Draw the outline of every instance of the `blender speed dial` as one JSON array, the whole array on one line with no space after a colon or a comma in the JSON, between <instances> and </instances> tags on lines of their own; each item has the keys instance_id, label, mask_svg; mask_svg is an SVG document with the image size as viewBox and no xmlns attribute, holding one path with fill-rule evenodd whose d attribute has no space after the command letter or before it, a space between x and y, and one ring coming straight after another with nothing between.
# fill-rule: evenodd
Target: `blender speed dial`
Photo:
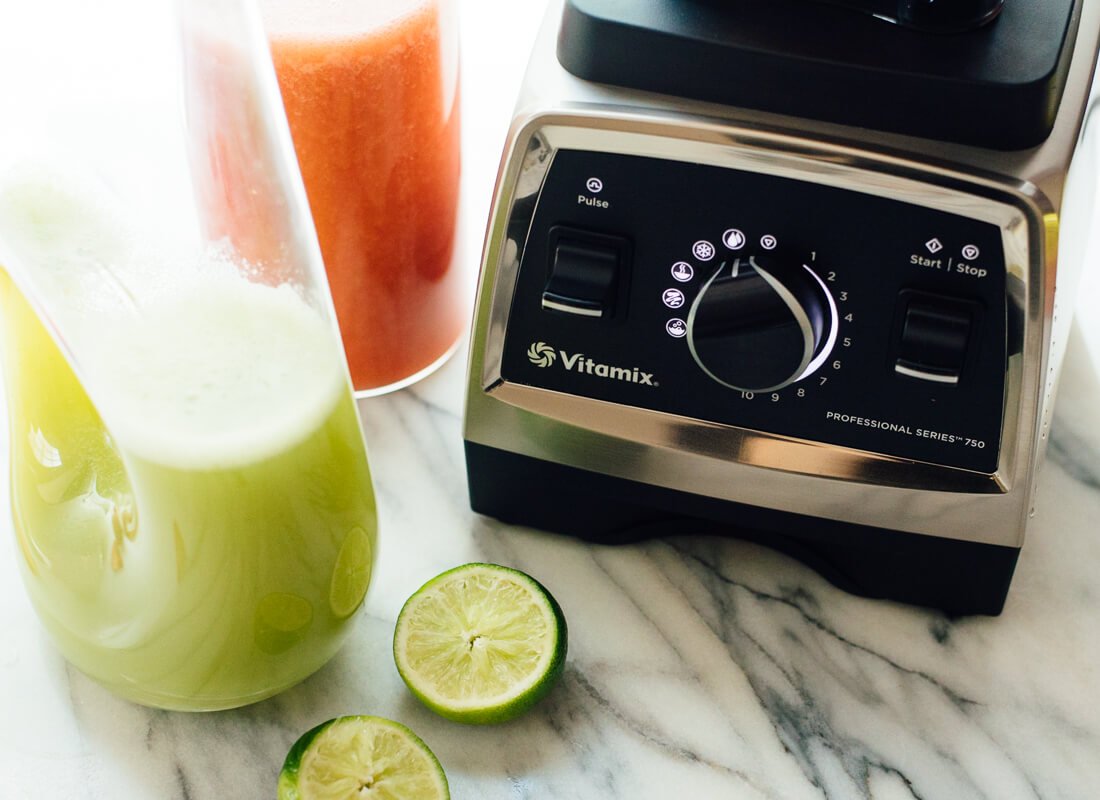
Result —
<instances>
[{"instance_id":1,"label":"blender speed dial","mask_svg":"<svg viewBox=\"0 0 1100 800\"><path fill-rule=\"evenodd\" d=\"M731 388L751 392L775 391L798 381L814 372L828 356L837 339L838 317L836 305L825 284L815 272L800 262L775 252L731 259L722 265L702 288L691 307L688 319L688 344L695 361L714 380Z\"/></svg>"}]
</instances>

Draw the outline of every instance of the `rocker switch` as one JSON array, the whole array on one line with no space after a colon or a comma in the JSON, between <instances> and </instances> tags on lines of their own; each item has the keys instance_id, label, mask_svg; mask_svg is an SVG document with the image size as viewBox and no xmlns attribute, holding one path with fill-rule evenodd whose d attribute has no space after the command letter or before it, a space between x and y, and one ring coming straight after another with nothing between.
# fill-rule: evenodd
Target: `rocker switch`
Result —
<instances>
[{"instance_id":1,"label":"rocker switch","mask_svg":"<svg viewBox=\"0 0 1100 800\"><path fill-rule=\"evenodd\" d=\"M542 295L541 305L543 309L585 317L604 318L612 315L626 249L624 240L614 237L577 232L578 235L570 235L570 231L557 228L552 237L549 276Z\"/></svg>"},{"instance_id":2,"label":"rocker switch","mask_svg":"<svg viewBox=\"0 0 1100 800\"><path fill-rule=\"evenodd\" d=\"M958 384L965 364L975 318L973 304L951 298L922 294L913 294L908 297L894 371L907 376L937 383Z\"/></svg>"}]
</instances>

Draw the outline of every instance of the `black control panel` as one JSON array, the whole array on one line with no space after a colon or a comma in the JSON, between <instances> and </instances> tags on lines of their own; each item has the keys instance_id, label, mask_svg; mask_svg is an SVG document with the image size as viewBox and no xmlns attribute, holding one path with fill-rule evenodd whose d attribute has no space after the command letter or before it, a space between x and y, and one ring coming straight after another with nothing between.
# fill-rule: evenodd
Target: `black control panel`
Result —
<instances>
[{"instance_id":1,"label":"black control panel","mask_svg":"<svg viewBox=\"0 0 1100 800\"><path fill-rule=\"evenodd\" d=\"M504 344L502 377L511 382L745 428L988 473L996 471L1002 429L1008 334L1004 259L999 228L991 224L882 197L797 180L704 165L622 155L563 150L556 153L541 190L525 244Z\"/></svg>"}]
</instances>

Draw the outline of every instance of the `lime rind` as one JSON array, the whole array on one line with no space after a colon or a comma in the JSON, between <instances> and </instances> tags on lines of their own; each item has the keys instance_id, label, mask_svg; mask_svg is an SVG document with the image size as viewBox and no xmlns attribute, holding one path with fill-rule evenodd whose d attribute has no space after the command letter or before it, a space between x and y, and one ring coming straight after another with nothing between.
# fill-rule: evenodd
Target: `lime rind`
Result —
<instances>
[{"instance_id":1,"label":"lime rind","mask_svg":"<svg viewBox=\"0 0 1100 800\"><path fill-rule=\"evenodd\" d=\"M394 655L399 673L412 693L429 708L447 719L474 724L504 722L520 715L543 699L563 673L567 646L567 627L561 608L551 594L535 579L520 571L494 564L472 563L449 570L426 583L408 600L399 615L394 638Z\"/></svg>"},{"instance_id":2,"label":"lime rind","mask_svg":"<svg viewBox=\"0 0 1100 800\"><path fill-rule=\"evenodd\" d=\"M384 800L449 800L449 789L445 774L437 758L422 740L404 725L380 717L362 716L346 716L330 720L308 731L293 745L286 758L278 783L277 800L357 800L368 797Z\"/></svg>"},{"instance_id":3,"label":"lime rind","mask_svg":"<svg viewBox=\"0 0 1100 800\"><path fill-rule=\"evenodd\" d=\"M277 792L277 800L303 800L298 790L298 778L303 754L317 735L335 720L330 720L311 729L302 735L291 748L284 762L279 778Z\"/></svg>"}]
</instances>

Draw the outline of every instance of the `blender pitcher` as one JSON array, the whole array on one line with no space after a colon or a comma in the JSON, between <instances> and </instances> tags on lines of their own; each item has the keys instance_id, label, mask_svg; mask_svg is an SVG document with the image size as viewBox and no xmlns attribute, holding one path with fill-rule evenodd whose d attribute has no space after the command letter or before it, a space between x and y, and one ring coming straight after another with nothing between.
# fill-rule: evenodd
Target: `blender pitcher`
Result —
<instances>
[{"instance_id":1,"label":"blender pitcher","mask_svg":"<svg viewBox=\"0 0 1100 800\"><path fill-rule=\"evenodd\" d=\"M10 420L12 514L17 558L33 606L64 656L82 671L125 698L160 707L195 710L229 708L265 698L306 678L335 654L368 587L375 554L376 512L364 445L323 269L257 9L239 0L106 0L45 0L7 10L0 38L0 269L4 370Z\"/></svg>"}]
</instances>

